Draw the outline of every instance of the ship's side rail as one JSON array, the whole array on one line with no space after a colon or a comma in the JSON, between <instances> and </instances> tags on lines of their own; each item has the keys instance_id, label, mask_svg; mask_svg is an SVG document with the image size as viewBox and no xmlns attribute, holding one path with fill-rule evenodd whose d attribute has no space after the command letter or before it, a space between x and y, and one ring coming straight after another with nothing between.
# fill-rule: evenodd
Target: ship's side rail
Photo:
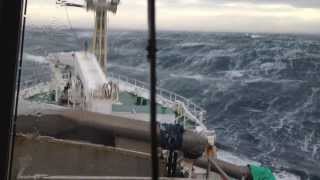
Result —
<instances>
[{"instance_id":1,"label":"ship's side rail","mask_svg":"<svg viewBox=\"0 0 320 180\"><path fill-rule=\"evenodd\" d=\"M32 78L24 79L23 78L20 82L20 88L23 89L33 86L37 84L39 84L49 82L46 80L37 79L38 77L42 77L45 76L51 77L52 73L50 72L42 72L40 73L36 72L35 74L34 72Z\"/></svg>"},{"instance_id":2,"label":"ship's side rail","mask_svg":"<svg viewBox=\"0 0 320 180\"><path fill-rule=\"evenodd\" d=\"M157 102L163 106L169 108L178 110L179 107L182 111L184 116L185 116L199 125L203 128L205 128L204 124L206 113L204 109L197 105L189 99L186 98L171 91L161 88L157 88ZM144 98L149 99L149 84L145 82L130 78L126 76L116 74L109 72L108 77L114 82L118 83L120 90L131 92L135 94Z\"/></svg>"},{"instance_id":3,"label":"ship's side rail","mask_svg":"<svg viewBox=\"0 0 320 180\"><path fill-rule=\"evenodd\" d=\"M42 82L37 84L36 84L32 86L27 87L29 86L27 86L24 88L20 88L20 92L19 94L21 98L25 99L30 97L36 94L47 93L49 90L49 86L51 85L47 82ZM27 81L28 85L30 85L30 83L28 82ZM24 82L21 83L25 83L25 82ZM32 84L34 83L31 83L31 85Z\"/></svg>"}]
</instances>

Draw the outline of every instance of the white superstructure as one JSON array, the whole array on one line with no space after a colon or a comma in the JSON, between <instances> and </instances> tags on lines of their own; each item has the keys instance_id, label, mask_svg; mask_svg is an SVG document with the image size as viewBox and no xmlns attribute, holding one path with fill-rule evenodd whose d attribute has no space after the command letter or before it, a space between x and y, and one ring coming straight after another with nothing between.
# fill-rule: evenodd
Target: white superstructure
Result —
<instances>
[{"instance_id":1,"label":"white superstructure","mask_svg":"<svg viewBox=\"0 0 320 180\"><path fill-rule=\"evenodd\" d=\"M92 41L92 48L86 47L84 51L79 52L52 54L49 59L53 63L56 74L54 82L57 86L55 87L56 99L60 97L67 103L72 105L73 107L106 114L112 114L112 104L119 101L119 91L126 92L133 94L138 97L149 99L149 86L136 80L132 80L128 77L115 76L111 73L106 74L107 66L107 15L108 11L116 13L119 0L85 0L85 5L80 5L74 2L64 1L59 3L68 6L84 7L88 10L95 11L95 29ZM171 121L172 123L181 122L185 125L189 124L197 131L210 136L210 140L213 145L215 135L213 130L209 132L204 124L206 114L205 110L198 106L190 100L174 93L163 89L158 89L157 96L157 103L174 111L175 117L166 121ZM59 67L60 63L63 66ZM140 117L144 116L140 114Z\"/></svg>"}]
</instances>

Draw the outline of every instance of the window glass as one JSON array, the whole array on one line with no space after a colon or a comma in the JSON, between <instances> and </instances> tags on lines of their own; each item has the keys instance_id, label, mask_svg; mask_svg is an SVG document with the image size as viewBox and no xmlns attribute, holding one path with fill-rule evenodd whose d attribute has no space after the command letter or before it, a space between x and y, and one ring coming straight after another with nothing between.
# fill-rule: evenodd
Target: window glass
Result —
<instances>
[{"instance_id":1,"label":"window glass","mask_svg":"<svg viewBox=\"0 0 320 180\"><path fill-rule=\"evenodd\" d=\"M319 3L312 1L251 1L221 0L213 1L197 0L179 1L158 0L156 4L157 40L157 103L159 176L201 179L234 179L259 178L266 175L270 179L319 179L320 158L319 109L319 60L320 38L319 34L320 14ZM27 9L18 110L18 115L13 160L12 179L109 179L137 179L151 176L150 133L150 72L147 57L148 33L147 0L130 1L122 0L28 0Z\"/></svg>"},{"instance_id":2,"label":"window glass","mask_svg":"<svg viewBox=\"0 0 320 180\"><path fill-rule=\"evenodd\" d=\"M196 0L184 1L177 1L157 0L158 55L158 85L182 95L205 109L207 113L205 125L210 130L215 130L216 136L217 158L234 164L263 166L272 170L277 179L305 179L318 176L320 152L319 145L320 140L318 115L319 93L319 58L320 38L319 34L320 14L319 3L314 1L251 1L247 0L209 1Z\"/></svg>"},{"instance_id":3,"label":"window glass","mask_svg":"<svg viewBox=\"0 0 320 180\"><path fill-rule=\"evenodd\" d=\"M149 121L149 87L147 66L137 66L138 62L147 64L145 48L147 40L146 22L147 18L145 13L135 16L140 11L146 12L146 4L137 5L138 9L132 8L137 3L114 0L103 1L67 0L63 1L41 0L29 0L27 6L27 14L24 39L21 79L19 93L18 115L13 160L12 179L97 179L123 177L149 177L151 173L151 167ZM134 74L142 70L146 73L142 75ZM174 117L172 112L169 117Z\"/></svg>"}]
</instances>

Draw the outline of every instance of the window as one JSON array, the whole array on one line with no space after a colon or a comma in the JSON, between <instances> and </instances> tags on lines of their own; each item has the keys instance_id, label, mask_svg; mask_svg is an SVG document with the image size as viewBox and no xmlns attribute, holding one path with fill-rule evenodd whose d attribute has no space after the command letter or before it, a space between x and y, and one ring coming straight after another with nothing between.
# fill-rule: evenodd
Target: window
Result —
<instances>
[{"instance_id":1,"label":"window","mask_svg":"<svg viewBox=\"0 0 320 180\"><path fill-rule=\"evenodd\" d=\"M277 2L225 1L171 1L159 0L155 5L154 1L84 0L69 0L52 2L48 0L34 0L28 2L26 20L22 27L21 42L23 46L17 78L18 98L17 110L11 179L34 179L39 177L43 179L85 179L149 178L170 177L208 179L255 179L262 175L274 179L318 178L319 142L317 115L318 111L318 50L320 46L317 29L320 13L317 3L282 1Z\"/></svg>"}]
</instances>

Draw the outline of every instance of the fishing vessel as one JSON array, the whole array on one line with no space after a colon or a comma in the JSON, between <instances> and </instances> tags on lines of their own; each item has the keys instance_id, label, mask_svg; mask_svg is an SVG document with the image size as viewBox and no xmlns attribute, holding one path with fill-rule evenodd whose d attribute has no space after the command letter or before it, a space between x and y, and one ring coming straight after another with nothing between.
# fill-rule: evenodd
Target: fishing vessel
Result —
<instances>
[{"instance_id":1,"label":"fishing vessel","mask_svg":"<svg viewBox=\"0 0 320 180\"><path fill-rule=\"evenodd\" d=\"M81 3L73 1L65 1L57 0L56 5L84 8L95 13L95 24L91 47L84 41L84 49L80 51L50 53L46 58L50 65L53 76L49 83L40 84L21 90L15 143L13 179L150 179L151 168L149 116L149 84L120 74L115 74L107 71L107 34L108 13L116 13L120 0L86 0ZM220 160L217 154L215 143L216 135L214 130L209 130L206 126L206 111L189 99L165 89L157 88L157 111L159 150L159 166L160 178L211 179L252 179L256 177L251 173L260 171L264 175L272 177L271 171L256 166L241 166Z\"/></svg>"}]
</instances>

